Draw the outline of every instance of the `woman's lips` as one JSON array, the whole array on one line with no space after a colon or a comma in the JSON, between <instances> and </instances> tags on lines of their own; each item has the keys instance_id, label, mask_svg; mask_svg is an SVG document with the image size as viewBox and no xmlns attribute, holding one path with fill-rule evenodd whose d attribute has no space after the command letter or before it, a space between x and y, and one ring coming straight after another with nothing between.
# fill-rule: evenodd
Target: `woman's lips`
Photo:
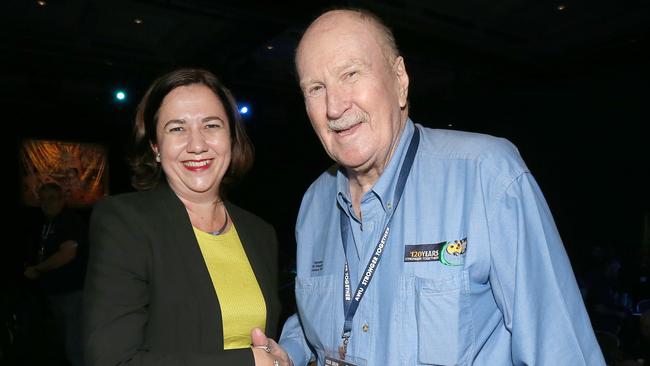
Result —
<instances>
[{"instance_id":1,"label":"woman's lips","mask_svg":"<svg viewBox=\"0 0 650 366\"><path fill-rule=\"evenodd\" d=\"M201 160L187 160L182 162L183 166L187 169L191 171L200 171L208 169L211 165L212 159L205 159Z\"/></svg>"}]
</instances>

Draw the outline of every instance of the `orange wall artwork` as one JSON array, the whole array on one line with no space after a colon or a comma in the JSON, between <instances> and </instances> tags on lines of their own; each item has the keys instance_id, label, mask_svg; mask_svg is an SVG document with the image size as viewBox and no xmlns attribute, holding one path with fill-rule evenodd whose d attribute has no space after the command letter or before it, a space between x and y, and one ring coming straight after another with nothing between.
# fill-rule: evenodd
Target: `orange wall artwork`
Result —
<instances>
[{"instance_id":1,"label":"orange wall artwork","mask_svg":"<svg viewBox=\"0 0 650 366\"><path fill-rule=\"evenodd\" d=\"M60 185L63 189L68 207L83 207L91 205L100 198L108 194L107 180L108 174L107 152L103 146L96 144L71 142L36 140L25 140L22 145L20 156L21 175L22 181L21 189L24 203L29 206L38 206L37 190L42 183L54 182Z\"/></svg>"}]
</instances>

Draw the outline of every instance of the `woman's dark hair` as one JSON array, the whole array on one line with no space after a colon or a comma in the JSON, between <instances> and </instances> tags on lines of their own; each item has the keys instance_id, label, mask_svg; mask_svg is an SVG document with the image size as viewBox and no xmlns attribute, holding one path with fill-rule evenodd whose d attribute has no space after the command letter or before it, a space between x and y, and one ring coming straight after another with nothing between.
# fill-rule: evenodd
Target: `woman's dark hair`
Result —
<instances>
[{"instance_id":1,"label":"woman's dark hair","mask_svg":"<svg viewBox=\"0 0 650 366\"><path fill-rule=\"evenodd\" d=\"M165 180L165 176L159 163L157 163L151 145L157 145L156 130L160 107L165 97L173 90L179 87L197 84L204 85L213 91L225 108L230 129L231 147L231 161L220 188L223 195L224 189L246 173L252 165L254 157L253 147L246 133L234 99L231 93L217 78L213 73L202 69L178 69L160 77L151 84L138 106L134 128L134 142L130 159L130 164L133 171L132 186L139 190L148 190L157 186L160 182Z\"/></svg>"}]
</instances>

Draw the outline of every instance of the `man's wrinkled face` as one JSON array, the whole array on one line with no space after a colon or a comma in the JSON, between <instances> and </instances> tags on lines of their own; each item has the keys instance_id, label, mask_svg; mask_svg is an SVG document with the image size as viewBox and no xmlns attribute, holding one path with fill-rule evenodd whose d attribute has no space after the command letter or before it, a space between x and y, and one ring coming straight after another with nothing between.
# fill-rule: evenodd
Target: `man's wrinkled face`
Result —
<instances>
[{"instance_id":1,"label":"man's wrinkled face","mask_svg":"<svg viewBox=\"0 0 650 366\"><path fill-rule=\"evenodd\" d=\"M363 171L378 168L382 171L398 138L406 119L405 109L407 101L408 77L401 57L396 57L388 52L377 27L371 23L350 12L336 11L324 15L311 25L301 40L296 57L296 63L307 112L313 127L329 156L348 169Z\"/></svg>"}]
</instances>

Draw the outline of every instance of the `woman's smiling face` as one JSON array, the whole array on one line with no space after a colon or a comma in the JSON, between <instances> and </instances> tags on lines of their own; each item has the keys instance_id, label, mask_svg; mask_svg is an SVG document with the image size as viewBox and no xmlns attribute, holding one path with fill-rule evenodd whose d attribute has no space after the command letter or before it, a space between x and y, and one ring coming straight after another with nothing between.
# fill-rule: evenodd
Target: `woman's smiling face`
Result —
<instances>
[{"instance_id":1,"label":"woman's smiling face","mask_svg":"<svg viewBox=\"0 0 650 366\"><path fill-rule=\"evenodd\" d=\"M157 126L157 145L153 146L154 152L160 154L160 163L170 186L178 196L188 198L198 195L208 194L214 196L218 195L220 184L229 167L231 159L231 143L229 121L224 105L211 89L200 83L178 87L165 96L158 113Z\"/></svg>"}]
</instances>

